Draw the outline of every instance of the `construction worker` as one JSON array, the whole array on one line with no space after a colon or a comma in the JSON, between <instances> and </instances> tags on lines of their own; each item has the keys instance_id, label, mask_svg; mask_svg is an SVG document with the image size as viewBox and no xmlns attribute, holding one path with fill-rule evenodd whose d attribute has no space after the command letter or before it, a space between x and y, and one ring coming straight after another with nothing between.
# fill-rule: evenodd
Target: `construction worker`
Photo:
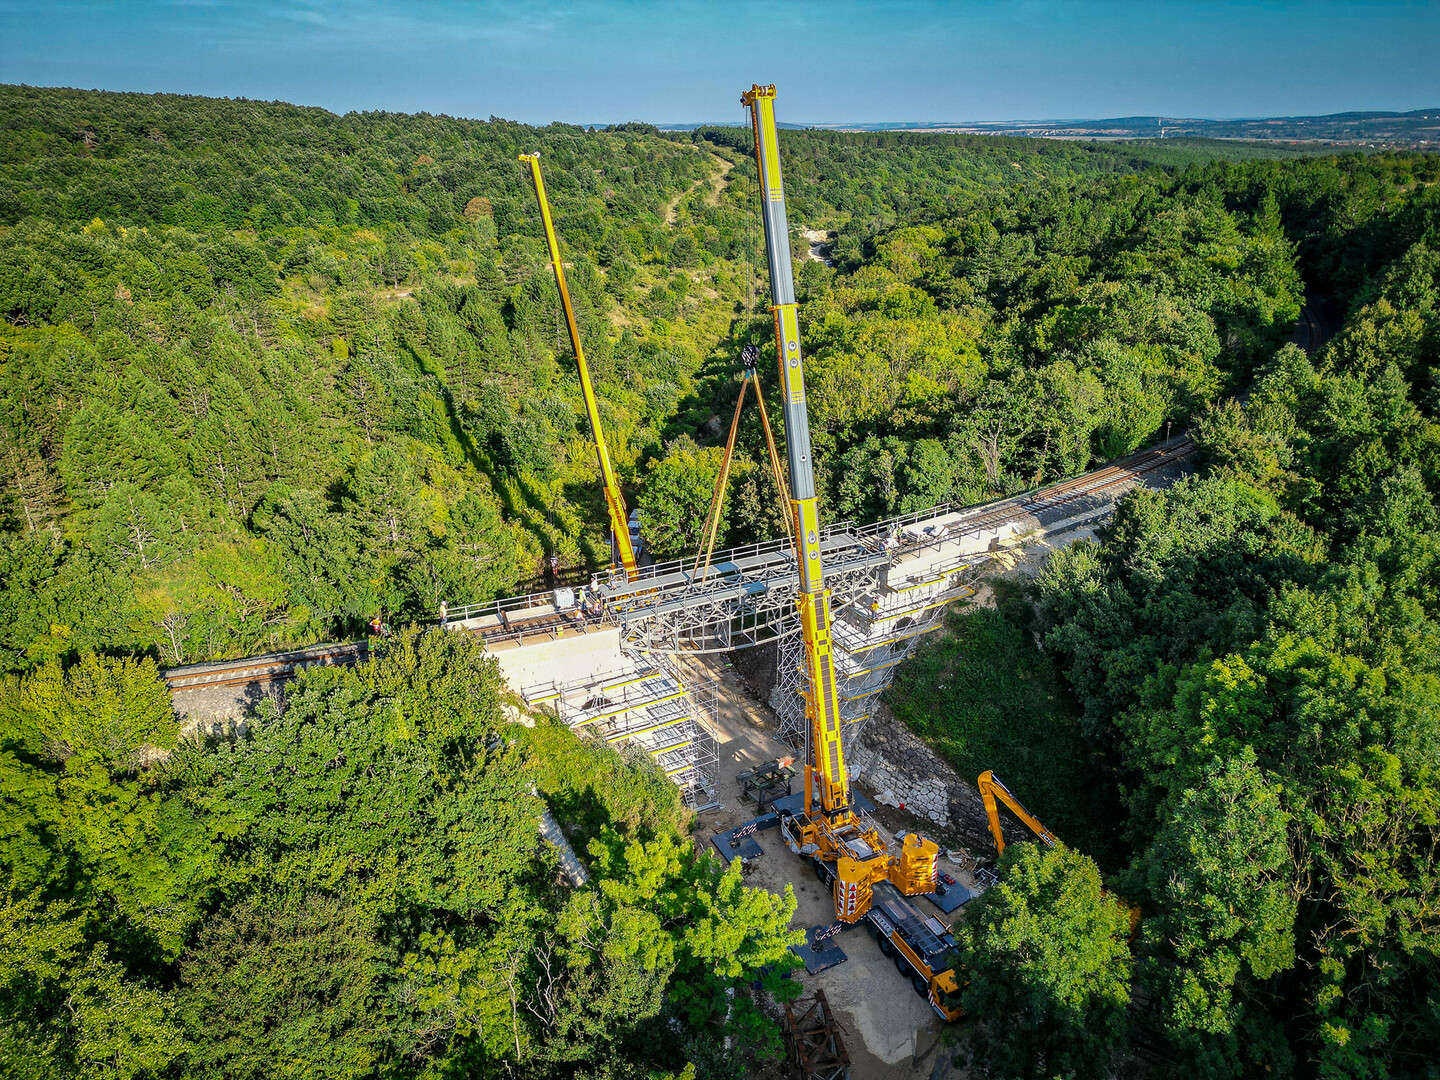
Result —
<instances>
[{"instance_id":1,"label":"construction worker","mask_svg":"<svg viewBox=\"0 0 1440 1080\"><path fill-rule=\"evenodd\" d=\"M446 603L442 601L439 608L439 627L443 630L447 629L448 625L448 607Z\"/></svg>"}]
</instances>

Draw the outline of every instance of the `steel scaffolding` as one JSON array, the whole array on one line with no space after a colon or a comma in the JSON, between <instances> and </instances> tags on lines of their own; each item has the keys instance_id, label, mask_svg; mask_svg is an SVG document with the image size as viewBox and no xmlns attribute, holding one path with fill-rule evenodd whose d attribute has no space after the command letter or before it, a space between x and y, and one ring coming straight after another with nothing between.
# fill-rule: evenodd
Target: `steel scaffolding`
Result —
<instances>
[{"instance_id":1,"label":"steel scaffolding","mask_svg":"<svg viewBox=\"0 0 1440 1080\"><path fill-rule=\"evenodd\" d=\"M619 629L620 669L597 681L534 689L533 704L552 704L573 726L593 731L610 743L649 754L682 788L690 805L702 806L714 799L717 750L707 719L714 714L714 684L685 688L671 658L685 652L718 652L778 640L780 653L773 705L780 717L780 736L798 748L805 739L802 647L796 608L798 577L793 548L787 540L773 540L716 553L706 571L697 575L688 559L642 567L633 582L621 570L597 573L584 588L560 587L543 593L448 609L448 625L478 635L489 649L501 650L582 637L602 627ZM822 530L822 552L834 617L832 637L845 745L850 752L898 665L920 637L941 625L946 607L971 593L987 561L1020 529L1039 525L1038 514L1076 513L1118 485L1186 458L1195 448L1186 438L1074 479L978 507L962 508L946 503L862 527L842 521Z\"/></svg>"},{"instance_id":2,"label":"steel scaffolding","mask_svg":"<svg viewBox=\"0 0 1440 1080\"><path fill-rule=\"evenodd\" d=\"M718 688L713 680L687 686L669 657L652 658L627 671L565 684L551 682L522 689L521 695L528 707L550 709L569 727L624 752L644 753L680 788L685 804L698 811L718 806L716 775L718 748L713 732Z\"/></svg>"},{"instance_id":3,"label":"steel scaffolding","mask_svg":"<svg viewBox=\"0 0 1440 1080\"><path fill-rule=\"evenodd\" d=\"M978 558L934 548L934 557L924 557L928 548L896 555L890 570L854 602L837 611L832 628L832 643L842 723L842 741L849 755L874 710L879 695L889 686L897 666L904 660L920 637L942 626L944 611L953 603L972 594L988 554ZM771 700L779 718L779 737L794 747L802 747L806 732L803 642L795 635L781 639L776 691Z\"/></svg>"},{"instance_id":4,"label":"steel scaffolding","mask_svg":"<svg viewBox=\"0 0 1440 1080\"><path fill-rule=\"evenodd\" d=\"M677 560L642 568L635 582L614 571L596 575L591 588L598 607L603 607L606 621L620 626L623 649L646 654L676 654L682 652L717 652L752 646L790 633L795 625L795 597L799 580L793 547L785 540L774 540L716 553L705 570L697 572L689 561ZM867 588L892 560L877 536L840 524L826 530L820 542L834 607L846 605Z\"/></svg>"}]
</instances>

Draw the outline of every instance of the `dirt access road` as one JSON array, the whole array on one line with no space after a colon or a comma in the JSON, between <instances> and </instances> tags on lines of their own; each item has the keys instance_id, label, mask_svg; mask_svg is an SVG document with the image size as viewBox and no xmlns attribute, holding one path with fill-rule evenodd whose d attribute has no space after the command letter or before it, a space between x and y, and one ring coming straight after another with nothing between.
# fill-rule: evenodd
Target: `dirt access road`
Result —
<instances>
[{"instance_id":1,"label":"dirt access road","mask_svg":"<svg viewBox=\"0 0 1440 1080\"><path fill-rule=\"evenodd\" d=\"M827 250L836 237L836 232L811 229L800 229L801 236L806 240L808 247L807 260L819 262L828 267L833 267L834 263L828 255Z\"/></svg>"},{"instance_id":2,"label":"dirt access road","mask_svg":"<svg viewBox=\"0 0 1440 1080\"><path fill-rule=\"evenodd\" d=\"M664 215L667 225L672 226L678 225L680 205L685 198L708 185L711 190L705 199L711 207L717 204L734 163L718 155L711 155L713 161L719 166L717 171L712 172L706 177L696 181L689 189L678 194L666 205Z\"/></svg>"},{"instance_id":3,"label":"dirt access road","mask_svg":"<svg viewBox=\"0 0 1440 1080\"><path fill-rule=\"evenodd\" d=\"M950 1047L938 1044L943 1033L954 1034L883 954L867 929L859 927L842 932L838 942L849 958L845 963L813 976L801 970L796 976L807 991L814 986L823 988L841 1024L855 1080L939 1080L967 1075L949 1066ZM702 814L695 838L698 845L713 853L711 838L756 816L755 804L742 802L733 776L765 761L790 754L789 748L774 737L777 722L772 711L752 698L736 673L723 658L691 655L681 659L689 679L715 679L718 685L716 730L723 809ZM771 829L756 836L765 853L746 882L781 894L791 885L798 901L791 927L829 926L835 920L831 893L781 841L777 832ZM919 829L922 823L902 812L881 808L882 828L891 833L903 827ZM943 870L973 886L973 881L954 864L942 862ZM921 899L921 910L947 922L951 918Z\"/></svg>"}]
</instances>

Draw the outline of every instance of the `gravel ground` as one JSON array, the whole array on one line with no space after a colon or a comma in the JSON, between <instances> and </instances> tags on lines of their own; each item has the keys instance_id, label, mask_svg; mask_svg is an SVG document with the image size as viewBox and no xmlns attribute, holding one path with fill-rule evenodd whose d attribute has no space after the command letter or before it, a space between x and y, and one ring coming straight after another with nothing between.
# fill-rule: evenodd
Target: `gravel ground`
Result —
<instances>
[{"instance_id":1,"label":"gravel ground","mask_svg":"<svg viewBox=\"0 0 1440 1080\"><path fill-rule=\"evenodd\" d=\"M841 934L838 942L849 958L845 963L812 976L802 970L795 976L806 989L822 987L841 1025L855 1080L915 1080L964 1076L963 1071L937 1067L937 1059L948 1059L948 1048L933 1049L942 1032L957 1026L944 1024L879 949L869 930L860 925ZM688 656L683 659L690 676L716 678L719 689L717 727L722 809L701 814L695 840L703 849L714 852L710 839L756 816L755 804L741 801L734 776L758 763L788 754L788 747L774 738L775 715L748 695L728 662L722 658ZM791 924L795 929L829 925L835 920L831 893L784 844L776 830L756 834L764 853L747 882L782 894L788 884L794 889L798 907ZM886 832L920 827L919 821L900 811L880 807L875 818ZM921 910L945 921L950 919L921 898ZM970 880L956 866L945 862L944 869L964 882ZM913 1064L916 1052L925 1056Z\"/></svg>"}]
</instances>

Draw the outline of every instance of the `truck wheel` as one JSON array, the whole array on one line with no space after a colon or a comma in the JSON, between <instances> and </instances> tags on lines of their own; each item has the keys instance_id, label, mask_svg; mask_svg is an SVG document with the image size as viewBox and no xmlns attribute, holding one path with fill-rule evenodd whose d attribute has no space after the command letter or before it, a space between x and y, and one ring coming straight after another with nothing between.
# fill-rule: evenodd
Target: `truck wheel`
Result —
<instances>
[{"instance_id":1,"label":"truck wheel","mask_svg":"<svg viewBox=\"0 0 1440 1080\"><path fill-rule=\"evenodd\" d=\"M824 863L817 859L813 863L813 867L816 878L823 884L829 885L829 881Z\"/></svg>"},{"instance_id":2,"label":"truck wheel","mask_svg":"<svg viewBox=\"0 0 1440 1080\"><path fill-rule=\"evenodd\" d=\"M906 957L897 950L894 957L895 966L902 975L910 976L912 970Z\"/></svg>"},{"instance_id":3,"label":"truck wheel","mask_svg":"<svg viewBox=\"0 0 1440 1080\"><path fill-rule=\"evenodd\" d=\"M928 986L918 973L911 976L911 982L917 994L928 999Z\"/></svg>"},{"instance_id":4,"label":"truck wheel","mask_svg":"<svg viewBox=\"0 0 1440 1080\"><path fill-rule=\"evenodd\" d=\"M877 931L877 939L879 948L882 954L888 957L894 956L895 952L895 948L886 935Z\"/></svg>"}]
</instances>

